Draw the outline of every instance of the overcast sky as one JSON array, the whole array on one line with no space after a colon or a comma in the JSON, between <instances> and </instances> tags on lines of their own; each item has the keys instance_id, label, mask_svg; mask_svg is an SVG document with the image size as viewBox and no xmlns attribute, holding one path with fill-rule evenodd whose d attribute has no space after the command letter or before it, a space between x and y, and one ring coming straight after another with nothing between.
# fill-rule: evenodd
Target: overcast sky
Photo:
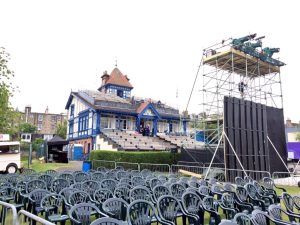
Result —
<instances>
[{"instance_id":1,"label":"overcast sky","mask_svg":"<svg viewBox=\"0 0 300 225\"><path fill-rule=\"evenodd\" d=\"M86 89L97 89L101 83L100 77L105 69L110 73L114 68L116 56L118 63L118 67L123 73L128 75L133 86L133 96L148 97L168 103L181 109L185 108L192 85L202 54L202 49L210 45L230 37L238 37L253 33L267 36L264 40L269 46L281 48L280 59L288 64L280 70L282 75L285 115L295 121L300 121L299 87L300 75L298 71L300 48L300 36L299 27L300 15L297 1L235 1L177 1L173 0L129 1L124 0L116 1L67 1L59 0L43 1L39 0L29 1L0 0L0 46L4 47L11 55L10 67L15 71L15 84L19 86L19 91L13 98L13 106L23 110L25 105L30 104L35 112L44 111L47 106L52 113L64 112L65 105L71 90ZM200 87L198 83L191 103L190 112L200 112L202 108L198 105L201 101ZM178 98L175 97L178 89Z\"/></svg>"}]
</instances>

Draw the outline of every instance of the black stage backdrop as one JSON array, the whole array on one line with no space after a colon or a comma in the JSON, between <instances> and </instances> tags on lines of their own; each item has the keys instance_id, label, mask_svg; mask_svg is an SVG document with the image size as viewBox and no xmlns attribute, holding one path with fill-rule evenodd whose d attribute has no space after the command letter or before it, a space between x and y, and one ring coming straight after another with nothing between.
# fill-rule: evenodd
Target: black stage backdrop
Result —
<instances>
[{"instance_id":1,"label":"black stage backdrop","mask_svg":"<svg viewBox=\"0 0 300 225\"><path fill-rule=\"evenodd\" d=\"M271 107L237 98L225 96L224 99L224 129L243 166L246 170L257 171L268 171L271 173L275 171L286 171L285 167L271 145L268 141L267 136L269 137L286 163L287 157L284 123L283 110ZM235 176L240 176L244 177L244 173L241 171L236 171L236 169L241 170L242 169L228 142L225 137L224 141L225 147L224 157L225 161L227 181L234 181ZM247 172L254 179L260 179L266 175L259 172Z\"/></svg>"}]
</instances>

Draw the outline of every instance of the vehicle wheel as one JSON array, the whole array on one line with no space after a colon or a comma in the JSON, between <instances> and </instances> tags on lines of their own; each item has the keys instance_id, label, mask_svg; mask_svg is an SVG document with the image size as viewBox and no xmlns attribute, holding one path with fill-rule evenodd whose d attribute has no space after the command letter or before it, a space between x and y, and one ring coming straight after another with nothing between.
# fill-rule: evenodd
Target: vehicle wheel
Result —
<instances>
[{"instance_id":1,"label":"vehicle wheel","mask_svg":"<svg viewBox=\"0 0 300 225\"><path fill-rule=\"evenodd\" d=\"M6 173L16 173L18 168L17 169L17 165L15 164L9 164L6 168Z\"/></svg>"}]
</instances>

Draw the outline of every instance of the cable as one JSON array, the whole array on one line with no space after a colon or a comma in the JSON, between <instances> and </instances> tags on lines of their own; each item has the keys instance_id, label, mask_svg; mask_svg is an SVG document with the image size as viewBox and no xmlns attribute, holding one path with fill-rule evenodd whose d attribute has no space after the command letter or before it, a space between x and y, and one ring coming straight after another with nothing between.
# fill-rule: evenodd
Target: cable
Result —
<instances>
[{"instance_id":1,"label":"cable","mask_svg":"<svg viewBox=\"0 0 300 225\"><path fill-rule=\"evenodd\" d=\"M203 60L203 54L201 60L199 67L198 65L198 69L194 80L191 92L187 103L186 110L185 109L186 113L190 102L193 91L198 77L199 73Z\"/></svg>"}]
</instances>

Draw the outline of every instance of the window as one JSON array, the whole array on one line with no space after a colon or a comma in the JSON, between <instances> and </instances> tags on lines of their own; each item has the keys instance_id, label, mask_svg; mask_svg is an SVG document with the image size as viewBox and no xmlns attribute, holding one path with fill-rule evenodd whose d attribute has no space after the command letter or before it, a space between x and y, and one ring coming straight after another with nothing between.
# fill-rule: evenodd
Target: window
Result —
<instances>
[{"instance_id":1,"label":"window","mask_svg":"<svg viewBox=\"0 0 300 225\"><path fill-rule=\"evenodd\" d=\"M75 122L71 121L69 123L69 134L73 134L74 123Z\"/></svg>"},{"instance_id":2,"label":"window","mask_svg":"<svg viewBox=\"0 0 300 225\"><path fill-rule=\"evenodd\" d=\"M71 105L70 112L70 117L74 117L74 105L75 104Z\"/></svg>"},{"instance_id":3,"label":"window","mask_svg":"<svg viewBox=\"0 0 300 225\"><path fill-rule=\"evenodd\" d=\"M83 117L82 115L79 119L78 128L79 133L80 131L84 131L88 130L89 126L88 128L89 122L89 115L84 115Z\"/></svg>"},{"instance_id":4,"label":"window","mask_svg":"<svg viewBox=\"0 0 300 225\"><path fill-rule=\"evenodd\" d=\"M54 122L55 122L56 118L56 116L51 116L51 121Z\"/></svg>"},{"instance_id":5,"label":"window","mask_svg":"<svg viewBox=\"0 0 300 225\"><path fill-rule=\"evenodd\" d=\"M38 116L38 121L43 121L43 116L44 115L40 114Z\"/></svg>"},{"instance_id":6,"label":"window","mask_svg":"<svg viewBox=\"0 0 300 225\"><path fill-rule=\"evenodd\" d=\"M42 130L42 124L40 122L38 125L38 130Z\"/></svg>"}]
</instances>

